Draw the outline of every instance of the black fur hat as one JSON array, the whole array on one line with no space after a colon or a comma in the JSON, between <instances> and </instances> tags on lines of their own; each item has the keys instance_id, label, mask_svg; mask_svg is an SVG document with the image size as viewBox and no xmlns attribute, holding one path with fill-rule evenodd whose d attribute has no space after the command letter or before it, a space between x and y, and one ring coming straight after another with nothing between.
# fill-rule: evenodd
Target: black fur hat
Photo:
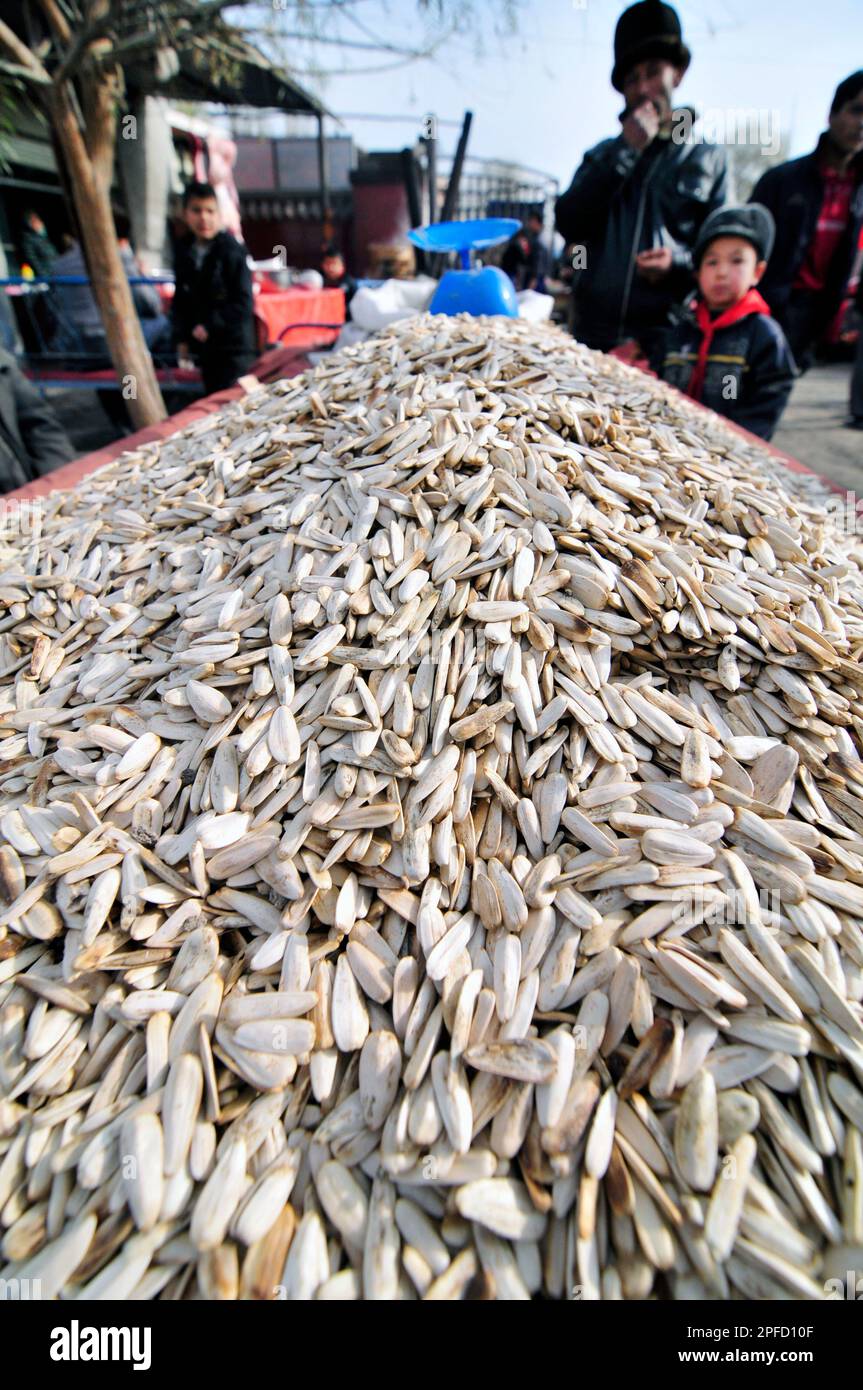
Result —
<instances>
[{"instance_id":1,"label":"black fur hat","mask_svg":"<svg viewBox=\"0 0 863 1390\"><path fill-rule=\"evenodd\" d=\"M623 12L616 26L614 42L614 66L611 79L613 87L623 92L623 82L627 73L635 64L651 57L663 57L685 71L691 60L690 51L683 42L680 22L674 7L659 0L641 0Z\"/></svg>"}]
</instances>

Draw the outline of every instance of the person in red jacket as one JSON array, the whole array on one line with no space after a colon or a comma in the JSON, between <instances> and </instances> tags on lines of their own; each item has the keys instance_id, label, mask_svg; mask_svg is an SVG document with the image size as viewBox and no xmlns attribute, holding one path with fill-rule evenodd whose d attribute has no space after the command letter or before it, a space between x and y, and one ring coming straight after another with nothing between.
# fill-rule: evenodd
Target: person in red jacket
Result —
<instances>
[{"instance_id":1,"label":"person in red jacket","mask_svg":"<svg viewBox=\"0 0 863 1390\"><path fill-rule=\"evenodd\" d=\"M777 225L776 244L760 290L783 329L801 370L810 365L841 305L853 269L863 221L863 68L838 84L830 109L829 124L813 153L768 169L753 189L750 200L771 210Z\"/></svg>"},{"instance_id":2,"label":"person in red jacket","mask_svg":"<svg viewBox=\"0 0 863 1390\"><path fill-rule=\"evenodd\" d=\"M652 365L661 377L695 399L765 439L770 438L789 397L797 369L781 327L770 317L769 307L756 288L766 269L774 236L774 221L768 209L751 204L715 210L704 224L694 250L699 290L679 315Z\"/></svg>"}]
</instances>

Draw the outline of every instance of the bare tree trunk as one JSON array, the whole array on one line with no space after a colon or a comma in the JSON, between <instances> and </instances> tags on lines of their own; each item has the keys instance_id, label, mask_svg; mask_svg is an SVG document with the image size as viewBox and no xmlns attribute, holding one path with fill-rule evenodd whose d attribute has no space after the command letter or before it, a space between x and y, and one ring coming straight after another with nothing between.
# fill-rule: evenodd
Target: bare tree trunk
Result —
<instances>
[{"instance_id":1,"label":"bare tree trunk","mask_svg":"<svg viewBox=\"0 0 863 1390\"><path fill-rule=\"evenodd\" d=\"M143 338L131 292L121 260L111 213L109 181L105 179L104 141L95 151L102 167L97 171L88 153L65 83L55 84L48 98L53 124L64 155L92 280L92 289L99 308L113 364L123 384L123 391L133 423L139 428L156 423L166 415L151 356Z\"/></svg>"},{"instance_id":2,"label":"bare tree trunk","mask_svg":"<svg viewBox=\"0 0 863 1390\"><path fill-rule=\"evenodd\" d=\"M114 171L117 124L117 104L122 84L118 74L100 71L93 63L83 67L81 78L77 88L84 117L84 136L85 146L97 178L102 186L109 194Z\"/></svg>"}]
</instances>

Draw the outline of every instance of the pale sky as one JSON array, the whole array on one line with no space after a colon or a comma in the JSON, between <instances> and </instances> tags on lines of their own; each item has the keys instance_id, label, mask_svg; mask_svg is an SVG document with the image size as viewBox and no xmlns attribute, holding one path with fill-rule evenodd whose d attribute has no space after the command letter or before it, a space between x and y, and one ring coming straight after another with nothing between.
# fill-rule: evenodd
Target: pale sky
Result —
<instances>
[{"instance_id":1,"label":"pale sky","mask_svg":"<svg viewBox=\"0 0 863 1390\"><path fill-rule=\"evenodd\" d=\"M618 134L622 99L610 85L614 25L626 5L622 0L532 0L519 6L517 33L486 40L481 57L459 40L435 58L377 75L335 76L316 89L333 112L416 114L416 125L360 121L346 123L356 142L367 149L396 149L413 143L426 112L459 122L466 106L475 112L469 153L515 161L543 170L567 184L585 149L601 138ZM836 83L863 65L863 0L680 0L676 6L693 59L677 98L702 112L735 109L763 112L789 135L792 156L809 151L823 127ZM334 17L330 34L363 42L370 34L396 46L419 45L424 32L415 0L357 0L350 18ZM386 55L327 46L316 51L333 68L381 65ZM500 15L498 0L473 0L479 14ZM443 128L440 139L445 153L453 150L458 131ZM295 49L299 61L309 50Z\"/></svg>"}]
</instances>

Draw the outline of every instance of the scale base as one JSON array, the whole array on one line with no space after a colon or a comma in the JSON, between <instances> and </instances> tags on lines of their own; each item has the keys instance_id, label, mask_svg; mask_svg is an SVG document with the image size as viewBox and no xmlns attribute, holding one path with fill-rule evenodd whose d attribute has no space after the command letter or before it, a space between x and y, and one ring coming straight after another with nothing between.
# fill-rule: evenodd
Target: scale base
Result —
<instances>
[{"instance_id":1,"label":"scale base","mask_svg":"<svg viewBox=\"0 0 863 1390\"><path fill-rule=\"evenodd\" d=\"M474 270L446 271L442 278L429 307L429 313L452 315L467 313L474 316L495 315L518 318L518 303L512 281L500 268L490 266Z\"/></svg>"}]
</instances>

